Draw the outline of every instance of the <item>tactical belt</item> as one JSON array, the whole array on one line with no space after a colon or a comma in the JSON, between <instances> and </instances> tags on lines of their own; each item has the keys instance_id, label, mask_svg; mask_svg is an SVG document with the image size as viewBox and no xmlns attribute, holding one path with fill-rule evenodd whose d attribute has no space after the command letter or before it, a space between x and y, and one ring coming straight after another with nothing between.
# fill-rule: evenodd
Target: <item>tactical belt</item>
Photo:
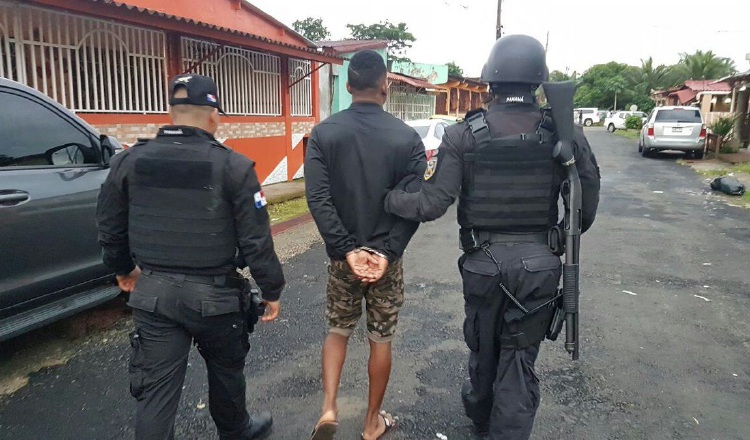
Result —
<instances>
[{"instance_id":1,"label":"tactical belt","mask_svg":"<svg viewBox=\"0 0 750 440\"><path fill-rule=\"evenodd\" d=\"M238 288L242 286L242 279L239 274L233 271L225 275L188 275L180 273L176 273L161 271L156 271L149 269L143 269L142 272L146 275L156 275L162 277L169 278L179 283L185 282L189 282L217 287Z\"/></svg>"},{"instance_id":2,"label":"tactical belt","mask_svg":"<svg viewBox=\"0 0 750 440\"><path fill-rule=\"evenodd\" d=\"M463 230L460 233L461 249L465 252L472 252L480 249L483 245L490 244L535 243L549 245L549 232L543 232L524 234L510 234L496 233L487 231Z\"/></svg>"}]
</instances>

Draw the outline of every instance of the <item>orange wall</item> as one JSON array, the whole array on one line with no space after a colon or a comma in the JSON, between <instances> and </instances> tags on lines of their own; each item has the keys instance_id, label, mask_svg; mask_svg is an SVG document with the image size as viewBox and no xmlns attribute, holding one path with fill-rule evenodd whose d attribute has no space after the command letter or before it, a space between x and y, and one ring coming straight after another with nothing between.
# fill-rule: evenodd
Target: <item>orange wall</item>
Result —
<instances>
[{"instance_id":1,"label":"orange wall","mask_svg":"<svg viewBox=\"0 0 750 440\"><path fill-rule=\"evenodd\" d=\"M227 139L226 144L233 150L246 156L255 162L255 170L261 183L271 174L276 167L284 158L286 154L285 143L285 136L277 137L254 138L234 139Z\"/></svg>"}]
</instances>

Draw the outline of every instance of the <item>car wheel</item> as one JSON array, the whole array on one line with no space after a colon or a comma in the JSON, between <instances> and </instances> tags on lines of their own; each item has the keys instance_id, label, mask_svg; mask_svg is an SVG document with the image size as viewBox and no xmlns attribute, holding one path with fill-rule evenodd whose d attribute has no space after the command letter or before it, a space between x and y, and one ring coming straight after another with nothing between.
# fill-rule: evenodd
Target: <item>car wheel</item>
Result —
<instances>
[{"instance_id":1,"label":"car wheel","mask_svg":"<svg viewBox=\"0 0 750 440\"><path fill-rule=\"evenodd\" d=\"M650 153L650 149L645 147L642 147L640 150L642 156L644 157L648 157Z\"/></svg>"},{"instance_id":2,"label":"car wheel","mask_svg":"<svg viewBox=\"0 0 750 440\"><path fill-rule=\"evenodd\" d=\"M692 154L693 158L698 159L703 159L704 155L704 153L703 149L698 149L700 150L693 150Z\"/></svg>"},{"instance_id":3,"label":"car wheel","mask_svg":"<svg viewBox=\"0 0 750 440\"><path fill-rule=\"evenodd\" d=\"M643 145L642 138L639 137L638 148L638 152L641 153L643 152Z\"/></svg>"},{"instance_id":4,"label":"car wheel","mask_svg":"<svg viewBox=\"0 0 750 440\"><path fill-rule=\"evenodd\" d=\"M611 133L615 132L616 128L615 128L614 124L610 123L607 127L607 131Z\"/></svg>"},{"instance_id":5,"label":"car wheel","mask_svg":"<svg viewBox=\"0 0 750 440\"><path fill-rule=\"evenodd\" d=\"M593 122L591 119L587 119L584 121L584 125L588 127L592 126Z\"/></svg>"}]
</instances>

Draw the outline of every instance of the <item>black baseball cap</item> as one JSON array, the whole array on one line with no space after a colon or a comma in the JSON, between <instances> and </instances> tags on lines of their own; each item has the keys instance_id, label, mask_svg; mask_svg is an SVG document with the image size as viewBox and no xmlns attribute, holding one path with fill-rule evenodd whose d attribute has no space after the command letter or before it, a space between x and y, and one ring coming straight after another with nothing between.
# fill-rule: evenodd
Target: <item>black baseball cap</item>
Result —
<instances>
[{"instance_id":1,"label":"black baseball cap","mask_svg":"<svg viewBox=\"0 0 750 440\"><path fill-rule=\"evenodd\" d=\"M170 84L170 90L169 105L186 105L209 106L218 109L220 113L226 115L221 106L217 91L217 86L213 79L206 76L194 74L183 74L175 77ZM188 97L184 98L173 98L178 87L184 87L187 91Z\"/></svg>"}]
</instances>

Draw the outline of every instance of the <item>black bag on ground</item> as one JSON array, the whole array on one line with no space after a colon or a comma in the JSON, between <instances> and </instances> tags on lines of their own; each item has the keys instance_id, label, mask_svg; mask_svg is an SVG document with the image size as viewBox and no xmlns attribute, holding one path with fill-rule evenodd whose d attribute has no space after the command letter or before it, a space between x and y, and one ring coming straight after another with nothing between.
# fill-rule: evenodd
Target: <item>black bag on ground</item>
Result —
<instances>
[{"instance_id":1,"label":"black bag on ground","mask_svg":"<svg viewBox=\"0 0 750 440\"><path fill-rule=\"evenodd\" d=\"M743 184L735 178L730 176L723 176L714 179L710 185L713 190L718 190L730 195L735 195L740 196L745 193L745 185Z\"/></svg>"}]
</instances>

